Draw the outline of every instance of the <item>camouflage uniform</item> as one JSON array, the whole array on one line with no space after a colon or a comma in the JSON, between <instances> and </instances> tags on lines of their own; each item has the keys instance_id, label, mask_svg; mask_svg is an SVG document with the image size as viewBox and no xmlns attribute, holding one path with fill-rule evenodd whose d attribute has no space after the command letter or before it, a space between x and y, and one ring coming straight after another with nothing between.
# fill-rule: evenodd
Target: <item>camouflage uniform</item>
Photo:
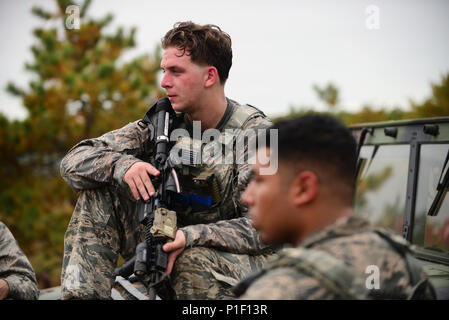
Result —
<instances>
[{"instance_id":1,"label":"camouflage uniform","mask_svg":"<svg viewBox=\"0 0 449 320\"><path fill-rule=\"evenodd\" d=\"M284 250L275 262L265 265L263 270L258 272L239 284L236 291L244 292L240 299L404 299L410 297L414 289L420 286L419 293L415 298L426 299L435 299L435 292L425 273L418 265L416 260L408 255L409 260L395 248L407 248L408 243L398 236L394 236L385 231L375 231L366 220L355 217L346 217L339 219L333 224L316 232L309 236L297 247ZM375 287L370 276L374 275L372 266L378 267L379 273L379 287ZM389 235L390 240L386 240L385 235Z\"/></svg>"},{"instance_id":2,"label":"camouflage uniform","mask_svg":"<svg viewBox=\"0 0 449 320\"><path fill-rule=\"evenodd\" d=\"M7 298L16 299L22 299L31 300L38 299L39 295L39 291L34 271L29 261L19 247L16 241L6 225L0 222L0 279L4 279L8 283L10 290Z\"/></svg>"},{"instance_id":3,"label":"camouflage uniform","mask_svg":"<svg viewBox=\"0 0 449 320\"><path fill-rule=\"evenodd\" d=\"M66 233L62 274L62 299L79 298L109 299L114 279L114 270L120 253L126 261L135 254L136 245L144 239L143 226L138 223L137 204L123 178L127 170L135 163L142 160L147 161L152 154L152 148L148 141L149 131L147 126L142 126L139 120L120 129L109 132L98 138L85 140L73 147L61 162L61 175L75 191L82 191L77 203ZM226 201L224 205L211 212L199 214L192 212L177 212L178 220L186 238L186 248L176 261L171 279L177 299L232 297L230 287L244 276L262 265L273 250L260 243L259 235L252 226L246 210L239 201L242 190L246 187L249 177L249 163L234 165L234 173L226 169L231 175L225 176L230 185L223 186L227 191L223 193ZM228 109L217 127L222 133L226 128L242 126L242 133L249 129L266 128L272 124L261 112L255 112L243 123L235 123L234 114L246 109L228 98ZM245 154L235 154L238 159Z\"/></svg>"}]
</instances>

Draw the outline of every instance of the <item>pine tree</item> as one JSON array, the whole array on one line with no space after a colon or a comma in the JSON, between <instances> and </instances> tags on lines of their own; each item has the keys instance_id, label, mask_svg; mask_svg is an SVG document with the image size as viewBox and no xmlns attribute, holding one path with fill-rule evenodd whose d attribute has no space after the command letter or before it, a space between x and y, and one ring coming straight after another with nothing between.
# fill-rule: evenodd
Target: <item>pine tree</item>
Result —
<instances>
[{"instance_id":1,"label":"pine tree","mask_svg":"<svg viewBox=\"0 0 449 320\"><path fill-rule=\"evenodd\" d=\"M0 113L0 151L2 155L0 170L0 219L8 225L31 262L41 282L40 287L59 285L63 248L63 237L72 212L76 196L59 175L59 162L72 146L83 139L99 136L106 132L120 127L143 116L149 106L163 95L156 81L160 62L160 49L156 47L155 54L141 56L125 63L118 63L125 51L135 47L135 27L127 31L119 26L114 34L107 34L104 30L113 20L112 14L100 19L89 18L87 14L91 0L85 0L81 5L65 0L57 0L57 12L50 12L38 7L32 8L32 14L41 18L47 27L34 29L36 43L31 48L34 60L24 65L33 75L28 88L20 88L13 83L9 83L7 89L12 94L20 97L29 115L26 120L10 122ZM79 13L79 28L68 28L75 25L73 11L65 11L72 4ZM46 276L50 282L45 283Z\"/></svg>"}]
</instances>

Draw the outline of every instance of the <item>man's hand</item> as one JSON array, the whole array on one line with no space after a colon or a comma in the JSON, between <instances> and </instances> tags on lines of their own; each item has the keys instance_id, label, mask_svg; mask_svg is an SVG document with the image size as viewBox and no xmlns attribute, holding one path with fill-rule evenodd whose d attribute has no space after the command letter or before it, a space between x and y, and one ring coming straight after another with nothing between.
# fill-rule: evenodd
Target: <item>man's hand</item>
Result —
<instances>
[{"instance_id":1,"label":"man's hand","mask_svg":"<svg viewBox=\"0 0 449 320\"><path fill-rule=\"evenodd\" d=\"M136 162L129 168L125 174L124 180L128 185L133 195L136 200L140 200L142 196L143 200L149 200L149 198L155 194L155 190L150 179L149 174L157 177L160 173L157 169L150 164L146 162Z\"/></svg>"},{"instance_id":2,"label":"man's hand","mask_svg":"<svg viewBox=\"0 0 449 320\"><path fill-rule=\"evenodd\" d=\"M8 295L10 290L9 285L4 279L0 279L0 300L1 300L5 299Z\"/></svg>"},{"instance_id":3,"label":"man's hand","mask_svg":"<svg viewBox=\"0 0 449 320\"><path fill-rule=\"evenodd\" d=\"M178 255L183 251L185 247L186 241L184 233L180 230L177 230L177 232L174 241L166 243L163 247L164 251L169 253L168 259L168 263L167 267L166 274L171 274L173 267L175 261Z\"/></svg>"}]
</instances>

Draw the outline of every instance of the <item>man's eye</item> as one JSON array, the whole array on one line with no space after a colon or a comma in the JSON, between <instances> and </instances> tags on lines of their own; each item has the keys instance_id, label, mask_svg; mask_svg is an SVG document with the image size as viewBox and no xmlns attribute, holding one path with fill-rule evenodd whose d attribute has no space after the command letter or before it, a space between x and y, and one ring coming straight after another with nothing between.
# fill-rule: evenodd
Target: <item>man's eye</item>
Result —
<instances>
[{"instance_id":1,"label":"man's eye","mask_svg":"<svg viewBox=\"0 0 449 320\"><path fill-rule=\"evenodd\" d=\"M259 175L253 174L250 181L252 181L256 183L262 182L261 181L261 177Z\"/></svg>"}]
</instances>

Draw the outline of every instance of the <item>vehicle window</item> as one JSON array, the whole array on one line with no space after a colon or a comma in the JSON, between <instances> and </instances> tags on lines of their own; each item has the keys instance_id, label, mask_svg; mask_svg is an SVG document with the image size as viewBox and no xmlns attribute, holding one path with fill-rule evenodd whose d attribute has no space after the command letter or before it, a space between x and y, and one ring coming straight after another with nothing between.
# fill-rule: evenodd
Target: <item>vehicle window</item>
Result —
<instances>
[{"instance_id":1,"label":"vehicle window","mask_svg":"<svg viewBox=\"0 0 449 320\"><path fill-rule=\"evenodd\" d=\"M375 225L387 228L401 235L404 216L408 166L410 150L410 145L383 145L381 146L363 146L360 153L361 165L357 181L357 187L355 203L355 209L356 215L366 218Z\"/></svg>"},{"instance_id":2,"label":"vehicle window","mask_svg":"<svg viewBox=\"0 0 449 320\"><path fill-rule=\"evenodd\" d=\"M420 151L420 156L418 180L417 195L415 206L415 216L414 243L422 245L427 249L433 250L436 252L449 250L449 196L443 194L444 198L438 212L435 216L428 216L427 214L432 203L437 193L437 187L447 153L449 149L449 144L433 144L431 145L422 145Z\"/></svg>"}]
</instances>

